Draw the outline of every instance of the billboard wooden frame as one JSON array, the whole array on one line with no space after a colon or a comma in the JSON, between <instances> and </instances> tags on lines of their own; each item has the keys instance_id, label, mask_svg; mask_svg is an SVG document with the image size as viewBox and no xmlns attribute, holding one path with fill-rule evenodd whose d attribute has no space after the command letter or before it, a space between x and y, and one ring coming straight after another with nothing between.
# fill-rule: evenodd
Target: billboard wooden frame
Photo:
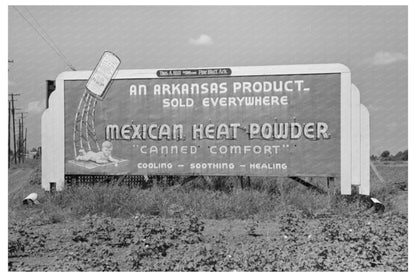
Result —
<instances>
[{"instance_id":1,"label":"billboard wooden frame","mask_svg":"<svg viewBox=\"0 0 416 277\"><path fill-rule=\"evenodd\" d=\"M226 67L232 70L231 76L275 75L306 74L327 74L336 73L340 74L341 124L341 134L340 157L341 161L340 182L342 194L351 194L351 189L352 179L362 177L352 176L352 94L351 73L348 67L342 64L309 64L305 65L254 66L242 67ZM65 180L64 155L64 81L77 80L87 80L91 75L92 71L68 71L60 74L56 80L56 89L49 99L49 108L43 112L41 125L42 131L42 145L43 149L42 166L42 186L46 191L50 190L51 183L55 183L58 191L63 189ZM179 68L159 69L118 70L112 79L161 78L156 74L160 70L183 70ZM214 69L219 67L205 67L203 69Z\"/></svg>"}]
</instances>

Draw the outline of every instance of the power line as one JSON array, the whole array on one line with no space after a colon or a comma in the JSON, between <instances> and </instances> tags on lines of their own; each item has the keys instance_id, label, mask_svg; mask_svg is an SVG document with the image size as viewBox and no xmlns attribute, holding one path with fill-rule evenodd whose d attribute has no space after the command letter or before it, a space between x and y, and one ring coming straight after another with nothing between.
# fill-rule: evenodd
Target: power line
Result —
<instances>
[{"instance_id":1,"label":"power line","mask_svg":"<svg viewBox=\"0 0 416 277\"><path fill-rule=\"evenodd\" d=\"M76 71L75 67L71 64L64 54L59 49L53 41L47 34L46 32L40 25L36 20L32 14L26 9L24 10L28 11L32 19L37 23L38 27L35 26L17 7L13 6L13 7L26 22L38 33L41 37L55 52L66 64L71 70ZM38 30L40 29L46 34L44 34Z\"/></svg>"},{"instance_id":2,"label":"power line","mask_svg":"<svg viewBox=\"0 0 416 277\"><path fill-rule=\"evenodd\" d=\"M69 60L58 47L56 44L48 34L44 28L42 28L42 27L33 15L28 8L24 7L22 7L29 15L37 26L43 33L50 42L54 47L68 63L70 65L68 65L72 70L76 71L76 70L69 62Z\"/></svg>"},{"instance_id":3,"label":"power line","mask_svg":"<svg viewBox=\"0 0 416 277\"><path fill-rule=\"evenodd\" d=\"M17 7L13 6L13 7L26 22L34 29L49 46L55 51L57 55L61 57L61 58L67 65L71 70L76 71L76 70L63 53L59 49L53 41L47 34L45 30L37 23L39 27L45 34L39 31L39 29L34 25L33 24ZM37 22L33 15L31 14L30 14L33 19ZM26 11L28 11L27 8Z\"/></svg>"}]
</instances>

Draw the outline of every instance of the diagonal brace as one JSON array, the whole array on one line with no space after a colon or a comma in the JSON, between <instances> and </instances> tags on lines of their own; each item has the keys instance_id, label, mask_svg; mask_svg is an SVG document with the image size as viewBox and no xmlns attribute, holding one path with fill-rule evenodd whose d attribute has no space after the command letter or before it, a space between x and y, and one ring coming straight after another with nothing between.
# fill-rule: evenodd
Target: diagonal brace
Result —
<instances>
[{"instance_id":1,"label":"diagonal brace","mask_svg":"<svg viewBox=\"0 0 416 277\"><path fill-rule=\"evenodd\" d=\"M314 190L320 193L325 193L325 191L318 187L304 180L299 177L295 176L289 176L289 178L305 186L310 189Z\"/></svg>"}]
</instances>

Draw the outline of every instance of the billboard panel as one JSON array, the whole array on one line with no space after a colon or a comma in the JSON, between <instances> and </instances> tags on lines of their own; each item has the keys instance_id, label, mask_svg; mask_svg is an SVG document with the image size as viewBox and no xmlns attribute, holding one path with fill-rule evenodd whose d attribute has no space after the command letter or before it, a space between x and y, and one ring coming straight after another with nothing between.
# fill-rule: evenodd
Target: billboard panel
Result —
<instances>
[{"instance_id":1,"label":"billboard panel","mask_svg":"<svg viewBox=\"0 0 416 277\"><path fill-rule=\"evenodd\" d=\"M339 177L341 173L341 72L289 74L276 73L259 69L256 74L239 74L228 68L219 69L159 70L148 76L132 75L124 78L120 76L113 80L102 100L90 95L85 88L86 79L64 79L65 161L65 174L113 174L230 175L273 176L330 176Z\"/></svg>"}]
</instances>

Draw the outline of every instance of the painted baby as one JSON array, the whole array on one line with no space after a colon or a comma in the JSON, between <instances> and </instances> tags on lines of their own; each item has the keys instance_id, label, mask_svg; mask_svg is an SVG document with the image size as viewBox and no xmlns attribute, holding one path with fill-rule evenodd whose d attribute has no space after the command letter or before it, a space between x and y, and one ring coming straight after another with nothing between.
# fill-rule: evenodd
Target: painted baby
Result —
<instances>
[{"instance_id":1,"label":"painted baby","mask_svg":"<svg viewBox=\"0 0 416 277\"><path fill-rule=\"evenodd\" d=\"M103 142L101 151L97 152L90 151L86 152L85 151L84 149L80 149L80 155L76 157L76 160L83 161L92 161L101 164L112 162L119 162L119 160L112 157L111 154L113 147L112 143L108 141L104 141L106 142Z\"/></svg>"}]
</instances>

